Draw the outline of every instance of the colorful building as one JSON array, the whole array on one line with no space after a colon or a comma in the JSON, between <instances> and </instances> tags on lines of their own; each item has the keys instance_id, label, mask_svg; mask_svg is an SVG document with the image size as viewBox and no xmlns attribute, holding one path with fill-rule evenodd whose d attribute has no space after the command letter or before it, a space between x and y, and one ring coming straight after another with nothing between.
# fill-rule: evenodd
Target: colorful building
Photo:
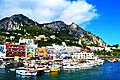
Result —
<instances>
[{"instance_id":1,"label":"colorful building","mask_svg":"<svg viewBox=\"0 0 120 80\"><path fill-rule=\"evenodd\" d=\"M34 44L34 40L33 39L29 39L21 38L19 40L19 44L25 44L26 46L26 51L25 49L26 53L26 57L34 57L35 55L35 51L37 47L38 46Z\"/></svg>"},{"instance_id":2,"label":"colorful building","mask_svg":"<svg viewBox=\"0 0 120 80\"><path fill-rule=\"evenodd\" d=\"M37 48L36 51L36 56L47 58L48 57L48 53L46 49L42 48Z\"/></svg>"},{"instance_id":3,"label":"colorful building","mask_svg":"<svg viewBox=\"0 0 120 80\"><path fill-rule=\"evenodd\" d=\"M26 45L26 51L27 57L34 57L35 55L35 51L37 47L36 45Z\"/></svg>"},{"instance_id":4,"label":"colorful building","mask_svg":"<svg viewBox=\"0 0 120 80\"><path fill-rule=\"evenodd\" d=\"M26 55L26 46L24 45L20 45L16 44L18 45L14 44L6 44L6 57L16 57L14 56L25 57Z\"/></svg>"}]
</instances>

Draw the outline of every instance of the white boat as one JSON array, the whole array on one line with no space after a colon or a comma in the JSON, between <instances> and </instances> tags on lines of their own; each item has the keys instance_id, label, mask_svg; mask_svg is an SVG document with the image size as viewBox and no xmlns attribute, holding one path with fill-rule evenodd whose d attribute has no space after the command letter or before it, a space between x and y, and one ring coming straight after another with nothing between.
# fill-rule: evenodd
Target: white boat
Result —
<instances>
[{"instance_id":1,"label":"white boat","mask_svg":"<svg viewBox=\"0 0 120 80\"><path fill-rule=\"evenodd\" d=\"M49 73L50 71L50 69L45 69L44 71L45 73Z\"/></svg>"},{"instance_id":2,"label":"white boat","mask_svg":"<svg viewBox=\"0 0 120 80\"><path fill-rule=\"evenodd\" d=\"M16 71L16 69L14 68L10 68L10 71Z\"/></svg>"},{"instance_id":3,"label":"white boat","mask_svg":"<svg viewBox=\"0 0 120 80\"><path fill-rule=\"evenodd\" d=\"M80 66L76 65L66 64L68 65L63 65L63 69L80 69Z\"/></svg>"},{"instance_id":4,"label":"white boat","mask_svg":"<svg viewBox=\"0 0 120 80\"><path fill-rule=\"evenodd\" d=\"M63 64L63 69L80 69L80 67L81 66L77 65L77 62L73 62L70 60L64 60L62 64Z\"/></svg>"},{"instance_id":5,"label":"white boat","mask_svg":"<svg viewBox=\"0 0 120 80\"><path fill-rule=\"evenodd\" d=\"M25 76L36 76L37 74L37 72L33 72L24 70L25 71L21 71L20 74L20 75Z\"/></svg>"},{"instance_id":6,"label":"white boat","mask_svg":"<svg viewBox=\"0 0 120 80\"><path fill-rule=\"evenodd\" d=\"M27 70L23 67L18 67L16 70L16 74L20 74L21 72Z\"/></svg>"},{"instance_id":7,"label":"white boat","mask_svg":"<svg viewBox=\"0 0 120 80\"><path fill-rule=\"evenodd\" d=\"M24 69L20 68L22 69L18 68L20 69L16 69L16 74L24 76L33 76L37 75L37 71L33 71L29 70L22 68Z\"/></svg>"},{"instance_id":8,"label":"white boat","mask_svg":"<svg viewBox=\"0 0 120 80\"><path fill-rule=\"evenodd\" d=\"M81 63L80 66L81 69L88 69L92 67L88 65L90 64L85 63Z\"/></svg>"},{"instance_id":9,"label":"white boat","mask_svg":"<svg viewBox=\"0 0 120 80\"><path fill-rule=\"evenodd\" d=\"M5 68L5 65L0 65L0 69L1 69Z\"/></svg>"}]
</instances>

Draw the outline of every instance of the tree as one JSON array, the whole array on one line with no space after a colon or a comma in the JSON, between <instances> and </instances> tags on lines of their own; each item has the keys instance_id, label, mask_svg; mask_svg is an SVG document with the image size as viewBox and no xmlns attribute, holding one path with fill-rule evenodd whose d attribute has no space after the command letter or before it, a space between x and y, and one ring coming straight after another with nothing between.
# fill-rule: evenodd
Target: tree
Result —
<instances>
[{"instance_id":1,"label":"tree","mask_svg":"<svg viewBox=\"0 0 120 80\"><path fill-rule=\"evenodd\" d=\"M116 44L111 47L114 47L118 48L119 44Z\"/></svg>"},{"instance_id":2,"label":"tree","mask_svg":"<svg viewBox=\"0 0 120 80\"><path fill-rule=\"evenodd\" d=\"M0 36L0 42L5 42L5 36Z\"/></svg>"}]
</instances>

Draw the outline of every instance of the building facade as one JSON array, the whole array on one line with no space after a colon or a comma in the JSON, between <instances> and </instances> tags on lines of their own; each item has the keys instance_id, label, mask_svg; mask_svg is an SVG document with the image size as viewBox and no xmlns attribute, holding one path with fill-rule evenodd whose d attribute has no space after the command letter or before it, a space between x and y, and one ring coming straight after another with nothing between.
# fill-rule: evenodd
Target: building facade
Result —
<instances>
[{"instance_id":1,"label":"building facade","mask_svg":"<svg viewBox=\"0 0 120 80\"><path fill-rule=\"evenodd\" d=\"M26 55L26 46L25 45L21 45L17 44L18 45L14 44L6 44L6 57L16 57L14 56L25 57Z\"/></svg>"}]
</instances>

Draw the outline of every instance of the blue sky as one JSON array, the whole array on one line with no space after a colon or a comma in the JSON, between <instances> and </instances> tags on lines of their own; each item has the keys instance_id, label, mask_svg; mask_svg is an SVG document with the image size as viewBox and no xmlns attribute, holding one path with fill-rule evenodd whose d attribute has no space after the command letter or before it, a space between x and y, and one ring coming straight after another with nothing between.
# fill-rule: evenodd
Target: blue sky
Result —
<instances>
[{"instance_id":1,"label":"blue sky","mask_svg":"<svg viewBox=\"0 0 120 80\"><path fill-rule=\"evenodd\" d=\"M107 43L112 45L113 44L120 44L120 21L119 23L120 19L120 0L87 0L90 4L95 5L95 6L97 10L97 12L99 15L98 19L96 19L90 22L89 26L88 24L86 30L87 30L94 33L95 34L99 36L106 42L107 42Z\"/></svg>"},{"instance_id":2,"label":"blue sky","mask_svg":"<svg viewBox=\"0 0 120 80\"><path fill-rule=\"evenodd\" d=\"M40 23L44 23L49 22L60 20L65 22L66 24L70 24L73 22L80 25L80 27L81 27L90 32L97 35L102 38L105 42L111 45L114 44L120 44L120 37L119 39L120 30L119 32L120 26L119 20L120 21L119 13L120 15L120 0L0 0L0 19L5 18L3 17L8 17L14 14L23 14L28 17Z\"/></svg>"}]
</instances>

